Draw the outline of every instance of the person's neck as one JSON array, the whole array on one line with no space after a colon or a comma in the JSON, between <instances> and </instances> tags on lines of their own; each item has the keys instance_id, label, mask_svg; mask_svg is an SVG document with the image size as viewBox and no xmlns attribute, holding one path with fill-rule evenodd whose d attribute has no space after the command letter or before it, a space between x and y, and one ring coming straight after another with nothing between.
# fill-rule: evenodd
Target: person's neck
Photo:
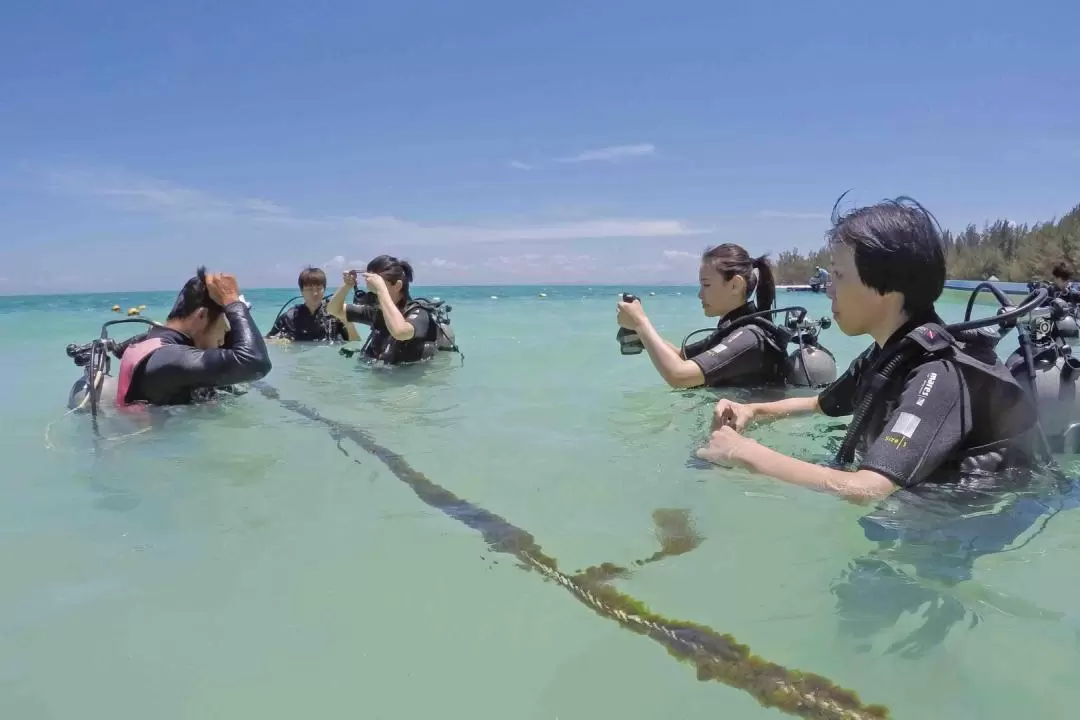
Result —
<instances>
[{"instance_id":1,"label":"person's neck","mask_svg":"<svg viewBox=\"0 0 1080 720\"><path fill-rule=\"evenodd\" d=\"M899 314L881 323L876 327L872 328L870 333L879 347L883 347L888 341L905 323L909 322L910 318L906 312L901 311Z\"/></svg>"},{"instance_id":2,"label":"person's neck","mask_svg":"<svg viewBox=\"0 0 1080 720\"><path fill-rule=\"evenodd\" d=\"M311 301L305 301L305 305L309 311L313 314L315 314L321 305L321 301L309 302Z\"/></svg>"},{"instance_id":3,"label":"person's neck","mask_svg":"<svg viewBox=\"0 0 1080 720\"><path fill-rule=\"evenodd\" d=\"M192 339L192 335L185 320L181 319L172 319L166 321L165 326L170 329L179 332L189 339Z\"/></svg>"},{"instance_id":4,"label":"person's neck","mask_svg":"<svg viewBox=\"0 0 1080 720\"><path fill-rule=\"evenodd\" d=\"M738 312L745 308L748 302L744 302L733 307L727 309L722 312L720 316L721 320L722 321L726 319L733 314Z\"/></svg>"}]
</instances>

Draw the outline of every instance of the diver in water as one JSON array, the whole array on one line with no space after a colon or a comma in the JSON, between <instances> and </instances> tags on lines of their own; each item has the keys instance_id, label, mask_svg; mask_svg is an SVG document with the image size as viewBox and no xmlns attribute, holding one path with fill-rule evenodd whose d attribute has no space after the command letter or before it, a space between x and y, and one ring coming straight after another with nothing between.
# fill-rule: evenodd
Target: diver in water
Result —
<instances>
[{"instance_id":1,"label":"diver in water","mask_svg":"<svg viewBox=\"0 0 1080 720\"><path fill-rule=\"evenodd\" d=\"M829 292L836 323L847 336L870 334L876 342L853 362L847 371L816 397L790 398L771 403L739 404L722 399L715 408L714 427L708 446L698 451L698 457L720 464L736 465L794 484L864 502L886 496L898 488L958 480L967 471L991 473L1010 467L1030 467L1034 459L1033 435L1037 427L1037 411L1030 397L994 353L971 337L966 342L947 333L933 306L943 291L946 267L940 234L929 212L907 197L837 215L835 208L829 238L834 279ZM783 455L739 434L754 420L819 412L834 417L854 415L840 456L861 450L861 461L854 471L813 464Z\"/></svg>"},{"instance_id":2,"label":"diver in water","mask_svg":"<svg viewBox=\"0 0 1080 720\"><path fill-rule=\"evenodd\" d=\"M345 296L357 286L358 276L356 269L343 272L343 284L329 301L327 307L328 312L344 323L360 323L371 327L371 331L360 352L363 358L392 365L412 363L432 358L441 350L457 350L446 313L450 307L422 299L412 299L408 290L413 278L413 269L409 263L388 255L380 255L369 262L363 276L368 292L355 292L355 304L345 304ZM357 339L350 332L350 340Z\"/></svg>"},{"instance_id":3,"label":"diver in water","mask_svg":"<svg viewBox=\"0 0 1080 720\"><path fill-rule=\"evenodd\" d=\"M272 365L264 342L246 304L241 298L235 277L230 274L207 274L201 266L196 276L188 280L179 294L164 326L158 326L125 342L115 353L122 358L117 380L117 403L122 406L140 402L156 405L190 404L213 397L216 388L259 380L270 372Z\"/></svg>"},{"instance_id":4,"label":"diver in water","mask_svg":"<svg viewBox=\"0 0 1080 720\"><path fill-rule=\"evenodd\" d=\"M347 323L342 322L327 312L324 302L324 295L326 288L326 275L322 269L307 266L299 275L298 282L304 302L293 307L279 315L270 331L266 334L267 339L278 339L303 342L346 341L359 338L354 327L350 334Z\"/></svg>"},{"instance_id":5,"label":"diver in water","mask_svg":"<svg viewBox=\"0 0 1080 720\"><path fill-rule=\"evenodd\" d=\"M1063 262L1059 262L1052 269L1051 275L1054 281L1048 286L1049 294L1046 304L1052 303L1053 299L1060 298L1070 305L1074 305L1080 302L1080 292L1071 286L1072 273L1068 265Z\"/></svg>"},{"instance_id":6,"label":"diver in water","mask_svg":"<svg viewBox=\"0 0 1080 720\"><path fill-rule=\"evenodd\" d=\"M680 348L664 340L652 325L637 298L617 303L617 321L620 327L637 336L634 340L646 349L655 368L669 385L674 388L713 387L758 387L783 385L789 373L786 346L791 337L773 323L771 317L763 312L774 308L775 289L772 271L765 257L752 258L743 247L735 244L722 244L703 253L699 274L700 290L698 294L705 316L721 318L717 327L708 337ZM751 319L755 313L764 313Z\"/></svg>"}]
</instances>

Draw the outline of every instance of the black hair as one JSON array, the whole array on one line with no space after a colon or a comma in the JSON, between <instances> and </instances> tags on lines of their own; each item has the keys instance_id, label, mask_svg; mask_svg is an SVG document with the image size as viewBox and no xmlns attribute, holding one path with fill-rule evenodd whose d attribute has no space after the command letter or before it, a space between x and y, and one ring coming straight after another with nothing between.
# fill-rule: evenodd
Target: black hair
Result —
<instances>
[{"instance_id":1,"label":"black hair","mask_svg":"<svg viewBox=\"0 0 1080 720\"><path fill-rule=\"evenodd\" d=\"M307 286L317 286L325 288L327 283L325 272L318 268L308 266L298 275L298 287L302 290Z\"/></svg>"},{"instance_id":2,"label":"black hair","mask_svg":"<svg viewBox=\"0 0 1080 720\"><path fill-rule=\"evenodd\" d=\"M215 321L224 312L224 308L212 299L206 285L206 267L200 266L197 270L196 276L189 279L180 291L172 308L167 317L168 320L185 319L201 308L206 308L208 317L211 322Z\"/></svg>"},{"instance_id":3,"label":"black hair","mask_svg":"<svg viewBox=\"0 0 1080 720\"><path fill-rule=\"evenodd\" d=\"M838 212L838 207L846 193L837 200L832 212L832 227L826 234L829 244L841 243L853 249L855 265L861 282L881 294L898 291L903 297L903 309L911 317L931 310L943 291L946 278L946 262L940 227L930 212L912 198L905 196L856 209L843 215Z\"/></svg>"},{"instance_id":4,"label":"black hair","mask_svg":"<svg viewBox=\"0 0 1080 720\"><path fill-rule=\"evenodd\" d=\"M1069 266L1063 262L1059 262L1053 266L1051 273L1053 277L1063 280L1067 282L1071 280L1072 276L1072 272Z\"/></svg>"},{"instance_id":5,"label":"black hair","mask_svg":"<svg viewBox=\"0 0 1080 720\"><path fill-rule=\"evenodd\" d=\"M771 267L767 260L767 254L752 259L746 249L739 245L731 243L726 243L714 247L705 252L702 257L702 262L708 264L717 272L723 275L726 280L730 280L737 275L742 276L746 283L746 293L748 298L756 291L755 306L758 311L772 309L775 301L775 283ZM758 270L755 277L753 270Z\"/></svg>"},{"instance_id":6,"label":"black hair","mask_svg":"<svg viewBox=\"0 0 1080 720\"><path fill-rule=\"evenodd\" d=\"M367 266L366 271L370 273L376 273L389 283L402 281L402 302L410 300L409 287L413 279L413 269L410 262L385 254L372 259Z\"/></svg>"}]
</instances>

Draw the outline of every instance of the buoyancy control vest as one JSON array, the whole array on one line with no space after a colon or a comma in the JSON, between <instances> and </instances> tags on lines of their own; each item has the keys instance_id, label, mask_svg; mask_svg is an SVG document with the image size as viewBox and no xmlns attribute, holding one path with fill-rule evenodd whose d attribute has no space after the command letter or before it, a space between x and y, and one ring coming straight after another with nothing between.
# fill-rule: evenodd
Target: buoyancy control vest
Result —
<instances>
[{"instance_id":1,"label":"buoyancy control vest","mask_svg":"<svg viewBox=\"0 0 1080 720\"><path fill-rule=\"evenodd\" d=\"M429 314L429 321L426 334L421 338L414 337L406 341L399 341L391 336L381 315L361 350L363 355L389 364L410 363L430 359L440 351L460 351L456 343L454 332L450 326L449 312L452 308L441 301L432 301L425 298L416 298L408 301L402 308L402 314L406 316L418 309ZM382 341L382 348L374 348L373 343Z\"/></svg>"},{"instance_id":2,"label":"buoyancy control vest","mask_svg":"<svg viewBox=\"0 0 1080 720\"><path fill-rule=\"evenodd\" d=\"M967 333L960 334L967 342L960 341L938 323L926 323L913 328L893 347L868 360L872 365L860 377L853 418L836 457L837 462L846 465L853 461L856 448L864 450L882 433L899 397L898 386L912 370L929 361L942 360L955 364L972 403L971 414L973 425L964 442L943 465L946 470L991 472L1031 462L1033 458L1033 433L1036 429L1037 413L1033 401L1018 381L998 359L990 343L981 343L977 334Z\"/></svg>"},{"instance_id":3,"label":"buoyancy control vest","mask_svg":"<svg viewBox=\"0 0 1080 720\"><path fill-rule=\"evenodd\" d=\"M776 383L799 387L822 387L833 381L837 377L835 356L817 341L819 328L827 328L831 323L825 319L814 323L804 323L801 317L790 323L791 329L779 326L767 319L767 315L786 310L759 311L737 318L726 325L721 322L710 337L711 342L719 342L741 328L751 326L760 330L766 344L766 364L762 374ZM788 355L786 347L793 342L798 346ZM690 334L683 342L683 355L689 338L701 330ZM796 310L806 314L801 308L787 310Z\"/></svg>"}]
</instances>

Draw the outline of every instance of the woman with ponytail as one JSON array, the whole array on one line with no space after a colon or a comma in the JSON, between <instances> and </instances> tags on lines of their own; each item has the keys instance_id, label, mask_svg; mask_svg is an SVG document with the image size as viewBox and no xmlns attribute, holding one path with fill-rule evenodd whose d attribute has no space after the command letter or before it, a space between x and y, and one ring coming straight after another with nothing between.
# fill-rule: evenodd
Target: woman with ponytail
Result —
<instances>
[{"instance_id":1,"label":"woman with ponytail","mask_svg":"<svg viewBox=\"0 0 1080 720\"><path fill-rule=\"evenodd\" d=\"M365 272L350 270L343 272L343 284L329 301L327 307L328 312L346 325L350 340L356 340L359 336L349 323L360 323L371 327L371 333L361 351L363 358L395 365L429 359L436 354L439 328L429 306L411 298L409 288L413 278L413 269L409 262L389 255L380 255L369 262ZM356 292L358 278L363 280L368 292ZM355 293L356 304L346 304L346 295Z\"/></svg>"},{"instance_id":2,"label":"woman with ponytail","mask_svg":"<svg viewBox=\"0 0 1080 720\"><path fill-rule=\"evenodd\" d=\"M720 317L718 327L706 339L679 348L663 340L651 325L640 302L618 302L618 325L637 333L657 370L671 387L688 388L706 385L712 387L755 387L784 384L786 349L777 338L771 316L766 315L738 322L753 313L772 309L775 301L775 286L771 267L764 256L752 258L744 248L735 244L723 244L706 251L702 257L699 275L700 287L699 296L706 317Z\"/></svg>"}]
</instances>

